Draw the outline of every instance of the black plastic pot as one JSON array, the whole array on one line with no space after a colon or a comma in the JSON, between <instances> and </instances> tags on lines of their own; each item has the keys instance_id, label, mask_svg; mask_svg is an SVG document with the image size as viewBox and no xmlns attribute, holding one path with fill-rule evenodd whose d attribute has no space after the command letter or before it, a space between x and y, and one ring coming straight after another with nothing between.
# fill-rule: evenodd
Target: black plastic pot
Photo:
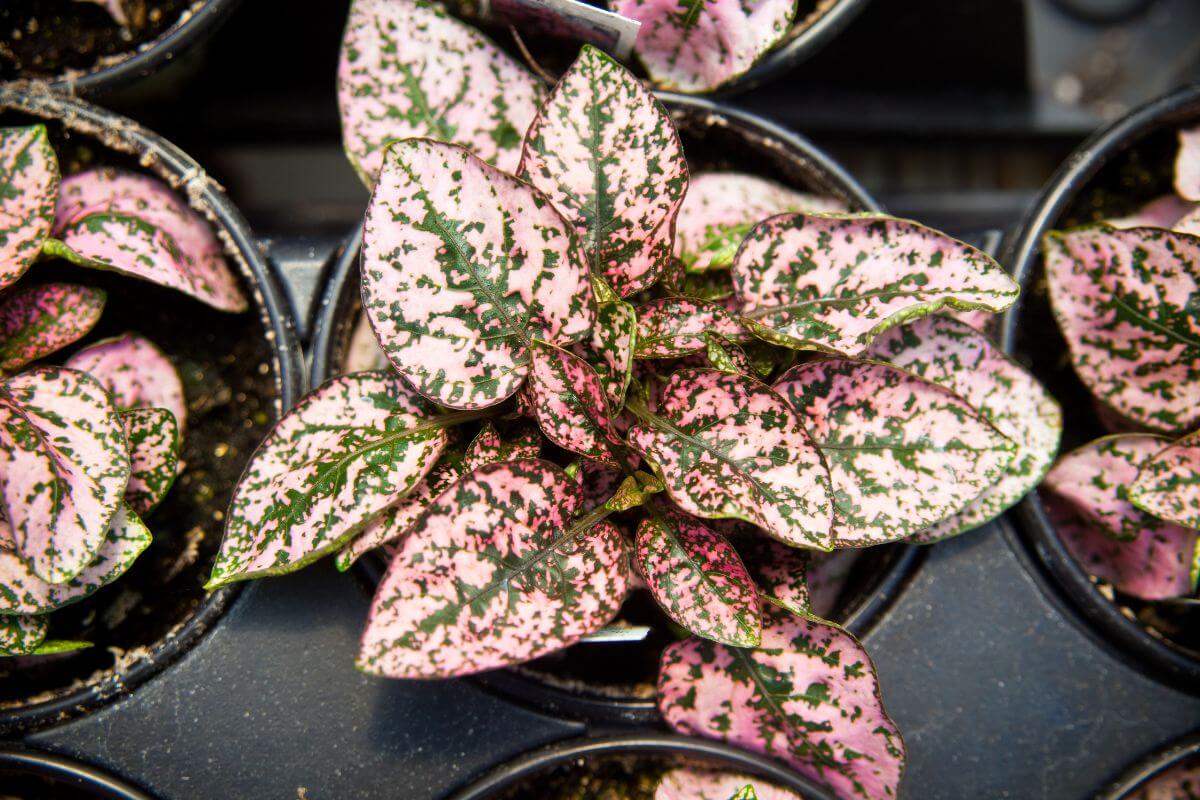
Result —
<instances>
[{"instance_id":1,"label":"black plastic pot","mask_svg":"<svg viewBox=\"0 0 1200 800\"><path fill-rule=\"evenodd\" d=\"M165 31L125 53L100 58L96 64L85 70L66 70L58 75L45 77L25 76L32 81L48 84L55 90L73 94L92 95L127 86L140 79L146 78L208 36L226 19L240 0L196 0Z\"/></svg>"},{"instance_id":2,"label":"black plastic pot","mask_svg":"<svg viewBox=\"0 0 1200 800\"><path fill-rule=\"evenodd\" d=\"M66 134L97 144L117 156L124 156L165 181L216 227L234 272L239 275L256 314L262 354L270 371L271 394L267 398L270 416L277 417L297 400L304 389L305 371L285 297L240 212L194 160L167 141L127 119L74 98L46 92L25 92L13 87L0 87L0 114L61 125ZM217 621L237 595L237 589L229 588L205 595L169 633L124 664L118 665L99 676L82 675L79 684L0 710L0 733L41 727L65 720L129 693L187 652ZM139 287L143 285L130 278L121 278ZM207 313L197 304L196 314ZM195 321L179 320L182 326Z\"/></svg>"},{"instance_id":3,"label":"black plastic pot","mask_svg":"<svg viewBox=\"0 0 1200 800\"><path fill-rule=\"evenodd\" d=\"M780 182L841 199L857 210L879 211L879 204L833 160L807 140L760 117L702 98L663 93L660 97L674 115L691 162L714 166L728 166L765 175ZM477 678L485 686L526 705L569 718L620 724L653 724L660 720L653 699L565 683L553 684L523 668L488 673ZM350 235L331 264L314 311L311 374L314 386L339 373L359 308L359 230ZM917 546L895 544L873 569L869 588L848 601L842 621L854 633L862 635L897 596L923 552ZM382 563L366 557L359 562L366 583L373 587L382 575Z\"/></svg>"},{"instance_id":4,"label":"black plastic pot","mask_svg":"<svg viewBox=\"0 0 1200 800\"><path fill-rule=\"evenodd\" d=\"M1200 759L1200 733L1188 737L1140 761L1098 795L1096 800L1124 800L1144 787L1157 776L1186 761Z\"/></svg>"},{"instance_id":5,"label":"black plastic pot","mask_svg":"<svg viewBox=\"0 0 1200 800\"><path fill-rule=\"evenodd\" d=\"M1076 222L1083 212L1076 207L1083 192L1108 169L1118 168L1121 158L1150 136L1162 136L1183 124L1200 119L1200 85L1192 85L1143 106L1093 136L1079 146L1052 177L1035 205L1002 246L1001 262L1008 266L1022 286L1022 297L1003 319L1002 342L1005 350L1021 352L1019 338L1033 314L1030 307L1039 301L1034 294L1042 269L1040 243L1044 233L1067 222ZM1103 595L1072 557L1046 515L1039 494L1035 490L1017 508L1024 543L1033 551L1055 588L1093 631L1124 657L1161 680L1186 691L1200 694L1200 655L1151 632ZM1065 403L1067 414L1091 414L1090 407ZM1170 192L1170 185L1157 187L1158 193ZM1039 341L1033 349L1045 350L1045 343ZM1156 187L1140 187L1152 193ZM1064 451L1072 444L1064 440Z\"/></svg>"},{"instance_id":6,"label":"black plastic pot","mask_svg":"<svg viewBox=\"0 0 1200 800\"><path fill-rule=\"evenodd\" d=\"M678 762L745 773L799 793L806 800L834 800L828 790L766 758L713 742L668 735L640 734L638 735L575 739L553 745L518 758L496 769L469 787L451 796L448 800L492 800L530 780L564 766L607 758L640 757L670 763Z\"/></svg>"},{"instance_id":7,"label":"black plastic pot","mask_svg":"<svg viewBox=\"0 0 1200 800\"><path fill-rule=\"evenodd\" d=\"M57 798L61 800L84 800L89 797L98 800L151 800L150 796L131 786L108 776L92 767L54 755L26 749L2 749L0 753L0 789L9 792L25 791L25 785L40 794L18 794L17 797L44 798Z\"/></svg>"}]
</instances>

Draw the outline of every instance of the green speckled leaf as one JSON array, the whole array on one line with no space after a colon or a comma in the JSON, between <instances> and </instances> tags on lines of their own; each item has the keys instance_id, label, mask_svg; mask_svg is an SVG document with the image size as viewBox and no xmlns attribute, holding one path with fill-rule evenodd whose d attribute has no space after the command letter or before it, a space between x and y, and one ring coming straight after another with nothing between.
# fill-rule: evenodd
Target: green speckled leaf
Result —
<instances>
[{"instance_id":1,"label":"green speckled leaf","mask_svg":"<svg viewBox=\"0 0 1200 800\"><path fill-rule=\"evenodd\" d=\"M12 656L33 654L46 637L49 621L43 616L0 615L0 656Z\"/></svg>"},{"instance_id":2,"label":"green speckled leaf","mask_svg":"<svg viewBox=\"0 0 1200 800\"><path fill-rule=\"evenodd\" d=\"M575 345L571 350L574 354L589 361L597 372L609 401L610 408L615 412L623 407L626 393L632 376L638 322L634 306L618 299L603 300L598 296L596 320L589 340Z\"/></svg>"},{"instance_id":3,"label":"green speckled leaf","mask_svg":"<svg viewBox=\"0 0 1200 800\"><path fill-rule=\"evenodd\" d=\"M106 295L104 291L74 284L51 283L17 288L0 302L0 370L13 372L74 342L86 335L99 320L105 303Z\"/></svg>"},{"instance_id":4,"label":"green speckled leaf","mask_svg":"<svg viewBox=\"0 0 1200 800\"><path fill-rule=\"evenodd\" d=\"M532 345L532 361L528 396L533 416L548 439L562 448L615 467L617 463L613 450L620 442L611 419L612 415L600 378L587 362L563 349L535 340Z\"/></svg>"},{"instance_id":5,"label":"green speckled leaf","mask_svg":"<svg viewBox=\"0 0 1200 800\"><path fill-rule=\"evenodd\" d=\"M1200 432L1194 432L1172 443L1142 462L1136 480L1128 491L1129 500L1142 510L1157 517L1189 528L1200 529Z\"/></svg>"},{"instance_id":6,"label":"green speckled leaf","mask_svg":"<svg viewBox=\"0 0 1200 800\"><path fill-rule=\"evenodd\" d=\"M707 344L704 333L713 333L735 341L744 341L748 338L746 330L737 319L724 308L714 303L682 297L667 297L649 301L637 307L638 334L635 353L637 358L674 358L705 350Z\"/></svg>"},{"instance_id":7,"label":"green speckled leaf","mask_svg":"<svg viewBox=\"0 0 1200 800\"><path fill-rule=\"evenodd\" d=\"M120 412L125 431L132 471L125 493L125 500L136 513L145 515L163 499L173 483L179 471L178 455L180 446L178 426L173 413L165 409L134 409Z\"/></svg>"},{"instance_id":8,"label":"green speckled leaf","mask_svg":"<svg viewBox=\"0 0 1200 800\"><path fill-rule=\"evenodd\" d=\"M52 226L60 182L59 165L43 124L26 127L0 128L0 290L13 284L29 267L38 256Z\"/></svg>"}]
</instances>

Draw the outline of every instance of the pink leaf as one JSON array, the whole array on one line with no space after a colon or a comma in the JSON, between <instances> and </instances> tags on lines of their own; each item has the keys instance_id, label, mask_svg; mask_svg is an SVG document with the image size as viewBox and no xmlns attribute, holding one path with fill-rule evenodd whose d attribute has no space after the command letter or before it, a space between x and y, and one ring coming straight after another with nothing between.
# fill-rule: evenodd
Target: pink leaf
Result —
<instances>
[{"instance_id":1,"label":"pink leaf","mask_svg":"<svg viewBox=\"0 0 1200 800\"><path fill-rule=\"evenodd\" d=\"M758 535L749 535L738 541L738 550L764 599L794 614L805 615L814 613L807 578L813 552L788 546L769 538Z\"/></svg>"},{"instance_id":2,"label":"pink leaf","mask_svg":"<svg viewBox=\"0 0 1200 800\"><path fill-rule=\"evenodd\" d=\"M629 444L653 464L663 477L668 494L683 510L704 518L734 518L753 523L785 542L818 549L829 549L831 514L829 476L816 449L790 406L771 388L754 379L710 370L680 370L669 378L658 411L638 410L639 422L628 431Z\"/></svg>"},{"instance_id":3,"label":"pink leaf","mask_svg":"<svg viewBox=\"0 0 1200 800\"><path fill-rule=\"evenodd\" d=\"M962 511L946 519L914 537L920 543L936 541L976 528L1001 514L1039 484L1055 458L1062 431L1062 411L1055 399L1022 367L1007 356L983 334L953 319L928 317L887 332L877 339L864 356L884 360L954 392L1017 446L1016 454L1002 477Z\"/></svg>"},{"instance_id":4,"label":"pink leaf","mask_svg":"<svg viewBox=\"0 0 1200 800\"><path fill-rule=\"evenodd\" d=\"M180 446L178 427L173 414L165 409L146 408L121 411L132 471L125 493L125 500L134 512L145 515L163 499L173 483L179 471L178 451Z\"/></svg>"},{"instance_id":5,"label":"pink leaf","mask_svg":"<svg viewBox=\"0 0 1200 800\"><path fill-rule=\"evenodd\" d=\"M338 74L338 98L345 150L364 183L372 186L381 168L387 143L412 137L424 137L465 146L485 161L511 173L518 165L522 138L535 114L543 93L537 79L474 28L449 16L439 5L421 0L353 0L342 43Z\"/></svg>"},{"instance_id":6,"label":"pink leaf","mask_svg":"<svg viewBox=\"0 0 1200 800\"><path fill-rule=\"evenodd\" d=\"M536 429L530 426L521 430L508 441L504 440L490 422L485 422L468 447L463 459L463 472L470 472L486 464L515 460L538 459L541 454L542 439Z\"/></svg>"},{"instance_id":7,"label":"pink leaf","mask_svg":"<svg viewBox=\"0 0 1200 800\"><path fill-rule=\"evenodd\" d=\"M1065 546L1084 571L1111 584L1124 594L1147 600L1160 600L1190 595L1196 589L1191 574L1198 532L1146 516L1146 528L1132 541L1116 541L1068 501L1047 492L1043 497L1045 509Z\"/></svg>"},{"instance_id":8,"label":"pink leaf","mask_svg":"<svg viewBox=\"0 0 1200 800\"><path fill-rule=\"evenodd\" d=\"M48 583L36 576L15 553L0 551L0 593L0 615L23 614L44 614L83 599L122 575L152 542L151 534L139 517L126 505L122 504L117 511L95 558L83 571L68 581L61 583Z\"/></svg>"},{"instance_id":9,"label":"pink leaf","mask_svg":"<svg viewBox=\"0 0 1200 800\"><path fill-rule=\"evenodd\" d=\"M672 0L609 0L613 11L642 22L634 50L657 86L668 90L692 93L710 92L745 73L761 58L782 41L790 29L797 3L787 0L709 0L684 6Z\"/></svg>"},{"instance_id":10,"label":"pink leaf","mask_svg":"<svg viewBox=\"0 0 1200 800\"><path fill-rule=\"evenodd\" d=\"M600 300L597 305L597 313L590 340L574 345L572 352L592 363L604 388L611 409L622 409L632 374L638 323L634 307L622 300Z\"/></svg>"},{"instance_id":11,"label":"pink leaf","mask_svg":"<svg viewBox=\"0 0 1200 800\"><path fill-rule=\"evenodd\" d=\"M656 789L653 800L730 800L749 785L753 788L757 800L803 800L798 794L778 787L751 775L692 767L677 767L664 774Z\"/></svg>"},{"instance_id":12,"label":"pink leaf","mask_svg":"<svg viewBox=\"0 0 1200 800\"><path fill-rule=\"evenodd\" d=\"M616 467L617 461L612 450L620 441L614 429L607 398L599 376L585 361L566 351L536 340L532 346L532 365L529 383L529 394L533 415L545 436L560 447Z\"/></svg>"},{"instance_id":13,"label":"pink leaf","mask_svg":"<svg viewBox=\"0 0 1200 800\"><path fill-rule=\"evenodd\" d=\"M39 124L27 127L0 128L0 183L6 190L0 198L0 290L13 284L29 267L38 256L51 228L60 183L59 166L45 127Z\"/></svg>"},{"instance_id":14,"label":"pink leaf","mask_svg":"<svg viewBox=\"0 0 1200 800\"><path fill-rule=\"evenodd\" d=\"M48 619L43 616L13 615L0 615L0 656L33 655L45 639L48 629Z\"/></svg>"},{"instance_id":15,"label":"pink leaf","mask_svg":"<svg viewBox=\"0 0 1200 800\"><path fill-rule=\"evenodd\" d=\"M572 230L539 191L483 163L463 148L422 140L408 140L391 146L367 212L362 248L363 302L370 321L394 366L424 395L447 407L466 409L493 406L517 392L529 369L529 349L534 338L562 346L589 336L596 315L585 257Z\"/></svg>"},{"instance_id":16,"label":"pink leaf","mask_svg":"<svg viewBox=\"0 0 1200 800\"><path fill-rule=\"evenodd\" d=\"M1200 239L1155 228L1116 230L1099 224L1046 235L1043 244L1048 285L1056 322L1068 343L1075 372L1091 392L1128 419L1163 431L1188 427L1200 417L1200 325L1192 310L1191 299L1200 289Z\"/></svg>"},{"instance_id":17,"label":"pink leaf","mask_svg":"<svg viewBox=\"0 0 1200 800\"><path fill-rule=\"evenodd\" d=\"M742 748L785 760L796 770L831 787L839 797L872 800L895 797L905 761L904 746L899 733L883 709L873 665L864 649L850 634L836 626L794 616L768 605L763 611L762 645L756 649L733 648L696 638L669 645L664 652L659 679L659 708L668 725L679 733L717 739Z\"/></svg>"},{"instance_id":18,"label":"pink leaf","mask_svg":"<svg viewBox=\"0 0 1200 800\"><path fill-rule=\"evenodd\" d=\"M99 320L107 296L102 290L66 283L52 283L18 288L0 303L0 368L11 373L76 341L88 333Z\"/></svg>"},{"instance_id":19,"label":"pink leaf","mask_svg":"<svg viewBox=\"0 0 1200 800\"><path fill-rule=\"evenodd\" d=\"M781 213L836 213L849 211L843 202L829 198L798 192L777 183L754 175L730 172L713 172L693 176L679 214L676 230L676 255L681 258L689 271L702 272L730 266L742 241L759 222Z\"/></svg>"},{"instance_id":20,"label":"pink leaf","mask_svg":"<svg viewBox=\"0 0 1200 800\"><path fill-rule=\"evenodd\" d=\"M1180 145L1175 168L1175 187L1178 194L1184 198L1194 202L1200 201L1200 128L1187 129L1178 132Z\"/></svg>"},{"instance_id":21,"label":"pink leaf","mask_svg":"<svg viewBox=\"0 0 1200 800\"><path fill-rule=\"evenodd\" d=\"M1189 234L1195 236L1200 236L1200 204L1192 205L1192 210L1176 221L1172 228L1175 232Z\"/></svg>"},{"instance_id":22,"label":"pink leaf","mask_svg":"<svg viewBox=\"0 0 1200 800\"><path fill-rule=\"evenodd\" d=\"M80 574L96 556L131 475L122 423L102 385L86 374L63 368L36 368L6 379L0 386L0 498L4 504L3 515L10 523L17 552L39 578L54 583L63 583Z\"/></svg>"},{"instance_id":23,"label":"pink leaf","mask_svg":"<svg viewBox=\"0 0 1200 800\"><path fill-rule=\"evenodd\" d=\"M616 614L626 591L627 564L620 533L608 522L571 521L581 506L582 492L577 483L550 462L529 460L487 465L470 474L437 498L404 540L375 596L358 663L361 670L390 677L427 678L464 675L528 660L569 645L603 626Z\"/></svg>"},{"instance_id":24,"label":"pink leaf","mask_svg":"<svg viewBox=\"0 0 1200 800\"><path fill-rule=\"evenodd\" d=\"M80 350L65 362L66 367L86 372L101 383L111 394L118 410L124 411L136 409L161 408L169 411L175 416L181 437L185 429L187 420L187 408L182 381L173 364L153 342L136 334L127 333L120 336L100 341Z\"/></svg>"},{"instance_id":25,"label":"pink leaf","mask_svg":"<svg viewBox=\"0 0 1200 800\"><path fill-rule=\"evenodd\" d=\"M688 183L687 166L676 130L663 106L635 77L598 49L585 45L578 59L564 75L528 129L518 174L543 191L576 229L584 244L592 271L602 275L622 298L648 288L658 279L672 257L674 225Z\"/></svg>"},{"instance_id":26,"label":"pink leaf","mask_svg":"<svg viewBox=\"0 0 1200 800\"><path fill-rule=\"evenodd\" d=\"M180 291L222 311L240 312L249 308L235 277L226 262L224 252L212 226L162 182L147 175L110 168L94 168L64 179L53 230L68 252L51 252L86 265L112 270Z\"/></svg>"},{"instance_id":27,"label":"pink leaf","mask_svg":"<svg viewBox=\"0 0 1200 800\"><path fill-rule=\"evenodd\" d=\"M864 350L876 336L891 327L944 309L1001 311L1012 305L1020 289L993 259L978 249L913 222L875 215L791 215L777 216L758 225L744 241L733 264L732 276L749 328L757 335L773 343L795 348L856 355Z\"/></svg>"},{"instance_id":28,"label":"pink leaf","mask_svg":"<svg viewBox=\"0 0 1200 800\"><path fill-rule=\"evenodd\" d=\"M1129 216L1107 220L1107 224L1115 228L1124 229L1142 227L1154 227L1171 229L1194 208L1193 204L1185 201L1173 194L1161 196L1147 203Z\"/></svg>"},{"instance_id":29,"label":"pink leaf","mask_svg":"<svg viewBox=\"0 0 1200 800\"><path fill-rule=\"evenodd\" d=\"M343 546L374 516L412 491L435 463L446 442L446 432L436 420L433 407L418 396L394 372L363 372L335 378L310 393L281 419L252 456L230 502L224 540L208 585L212 588L245 579L294 571Z\"/></svg>"},{"instance_id":30,"label":"pink leaf","mask_svg":"<svg viewBox=\"0 0 1200 800\"><path fill-rule=\"evenodd\" d=\"M720 306L710 302L682 297L663 297L637 306L638 334L635 354L637 358L673 358L704 350L706 346L705 333L713 333L735 341L746 341L746 330L730 313Z\"/></svg>"},{"instance_id":31,"label":"pink leaf","mask_svg":"<svg viewBox=\"0 0 1200 800\"><path fill-rule=\"evenodd\" d=\"M774 386L794 407L828 465L833 486L833 542L836 547L862 547L907 538L963 510L1004 474L1017 446L994 428L982 415L949 390L891 365L830 357L792 368Z\"/></svg>"},{"instance_id":32,"label":"pink leaf","mask_svg":"<svg viewBox=\"0 0 1200 800\"><path fill-rule=\"evenodd\" d=\"M760 610L756 587L737 553L725 539L694 518L668 507L651 508L650 516L639 524L634 552L641 573L655 599L673 620L696 635L734 646L755 647L760 641Z\"/></svg>"},{"instance_id":33,"label":"pink leaf","mask_svg":"<svg viewBox=\"0 0 1200 800\"><path fill-rule=\"evenodd\" d=\"M1193 529L1200 529L1200 432L1194 432L1172 443L1143 461L1135 481L1128 491L1129 500L1140 509L1159 518Z\"/></svg>"}]
</instances>

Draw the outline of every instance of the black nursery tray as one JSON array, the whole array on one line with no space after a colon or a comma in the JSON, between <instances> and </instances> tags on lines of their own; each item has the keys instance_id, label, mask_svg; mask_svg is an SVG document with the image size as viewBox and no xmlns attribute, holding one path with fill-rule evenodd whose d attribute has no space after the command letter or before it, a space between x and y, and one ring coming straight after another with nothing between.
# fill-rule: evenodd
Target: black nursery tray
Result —
<instances>
[{"instance_id":1,"label":"black nursery tray","mask_svg":"<svg viewBox=\"0 0 1200 800\"><path fill-rule=\"evenodd\" d=\"M324 562L295 575L248 585L212 630L179 661L129 695L85 716L23 735L11 735L10 744L78 759L163 800L266 798L430 800L444 798L505 761L551 742L587 735L658 730L653 726L605 727L546 713L534 699L516 703L471 680L437 682L387 681L359 674L352 665L371 594L359 579ZM1177 688L1133 662L1080 615L1044 569L1012 514L982 529L924 550L897 596L866 631L865 642L877 666L886 707L904 734L910 756L901 797L922 800L985 798L1080 800L1098 795L1147 756L1200 729L1200 686ZM250 218L288 288L306 338L311 297L367 199L341 155L332 86L343 3L304 8L278 0L245 3L207 49L131 93L97 99L167 136L208 166ZM1013 224L1031 185L1001 193L880 196L897 213L940 212L932 222L995 249L998 234L977 234L979 222ZM1077 138L1049 138L1027 127L1020 151L1039 184ZM758 89L745 105L776 110L779 117L803 119L802 111L772 101L790 94L779 84ZM835 152L870 185L861 151ZM885 154L896 138L887 131L868 143ZM971 152L994 145L972 138L954 143ZM841 144L835 129L818 143ZM922 146L947 147L935 136Z\"/></svg>"}]
</instances>

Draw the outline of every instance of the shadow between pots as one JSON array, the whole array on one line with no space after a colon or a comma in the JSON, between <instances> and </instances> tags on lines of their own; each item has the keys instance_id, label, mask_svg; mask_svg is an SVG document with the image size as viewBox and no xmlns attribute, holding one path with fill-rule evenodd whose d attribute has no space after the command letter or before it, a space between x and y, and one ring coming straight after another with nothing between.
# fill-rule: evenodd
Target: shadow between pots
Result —
<instances>
[{"instance_id":1,"label":"shadow between pots","mask_svg":"<svg viewBox=\"0 0 1200 800\"><path fill-rule=\"evenodd\" d=\"M20 800L141 800L152 800L149 795L92 767L55 755L28 749L6 748L0 750L0 790L5 798Z\"/></svg>"},{"instance_id":2,"label":"shadow between pots","mask_svg":"<svg viewBox=\"0 0 1200 800\"><path fill-rule=\"evenodd\" d=\"M1052 177L1022 222L1003 242L1000 259L1022 285L1022 297L1003 319L1001 344L1007 352L1016 353L1059 400L1065 409L1062 453L1107 432L1085 387L1076 376L1066 356L1066 345L1051 316L1043 272L1040 242L1047 231L1125 215L1157 196L1171 191L1171 174L1178 127L1200 120L1200 85L1192 85L1143 106L1083 142ZM1031 550L1049 590L1065 598L1082 623L1100 640L1138 668L1176 688L1200 694L1200 617L1194 605L1167 602L1152 604L1115 593L1109 586L1098 584L1074 559L1049 519L1038 491L1034 491L1015 509L1021 532L1013 545Z\"/></svg>"},{"instance_id":3,"label":"shadow between pots","mask_svg":"<svg viewBox=\"0 0 1200 800\"><path fill-rule=\"evenodd\" d=\"M145 518L155 540L121 579L79 602L52 614L51 635L94 642L92 648L57 655L0 659L0 732L32 729L65 721L132 692L196 644L238 595L235 588L207 594L203 587L222 536L224 510L243 466L273 420L300 396L305 381L300 351L284 297L241 215L195 161L166 141L129 120L70 97L12 86L0 88L0 125L45 123L66 174L93 165L125 167L159 176L216 228L227 258L251 302L252 310L234 315L218 312L177 292L129 278L52 262L31 267L32 276L76 280L107 291L107 311L84 343L134 330L153 339L180 371L188 403L188 426L181 457L187 465L162 504Z\"/></svg>"},{"instance_id":4,"label":"shadow between pots","mask_svg":"<svg viewBox=\"0 0 1200 800\"><path fill-rule=\"evenodd\" d=\"M644 638L613 636L604 641L584 642L519 667L482 674L473 679L493 691L535 709L566 718L616 724L656 724L660 721L655 702L655 684L660 650L675 638L666 618L644 592L634 592L618 618L636 631L650 630ZM810 142L764 119L717 102L662 92L659 96L673 115L692 170L734 170L764 176L796 189L839 199L856 211L880 211L879 205L850 175ZM361 229L352 233L330 265L314 312L311 373L314 386L346 370L347 360L375 342L359 323L359 257ZM921 558L921 548L907 544L894 544L856 552L844 588L834 600L832 616L860 637L899 594ZM382 556L373 553L357 562L356 569L369 591L373 591L386 567Z\"/></svg>"}]
</instances>

